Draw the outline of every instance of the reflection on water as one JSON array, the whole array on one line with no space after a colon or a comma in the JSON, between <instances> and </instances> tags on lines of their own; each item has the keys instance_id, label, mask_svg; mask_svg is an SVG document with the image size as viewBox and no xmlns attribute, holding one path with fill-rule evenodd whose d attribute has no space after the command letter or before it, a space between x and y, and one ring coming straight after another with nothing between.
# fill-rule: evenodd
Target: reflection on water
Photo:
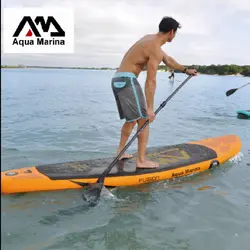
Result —
<instances>
[{"instance_id":1,"label":"reflection on water","mask_svg":"<svg viewBox=\"0 0 250 250\"><path fill-rule=\"evenodd\" d=\"M92 208L86 205L82 205L67 209L60 209L55 212L53 212L53 215L45 216L38 222L45 225L50 225L55 224L59 221L61 220L65 220L65 218L71 219L69 218L73 216L75 216L73 215L84 213L88 211L88 210Z\"/></svg>"},{"instance_id":2,"label":"reflection on water","mask_svg":"<svg viewBox=\"0 0 250 250\"><path fill-rule=\"evenodd\" d=\"M212 189L216 187L214 187L205 185L205 186L200 187L196 190L201 191L209 189Z\"/></svg>"}]
</instances>

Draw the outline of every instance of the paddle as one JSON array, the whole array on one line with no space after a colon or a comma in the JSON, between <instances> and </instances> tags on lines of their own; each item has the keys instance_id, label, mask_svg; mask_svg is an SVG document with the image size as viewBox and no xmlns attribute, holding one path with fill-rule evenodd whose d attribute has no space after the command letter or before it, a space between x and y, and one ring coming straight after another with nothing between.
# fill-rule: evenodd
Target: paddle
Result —
<instances>
[{"instance_id":1,"label":"paddle","mask_svg":"<svg viewBox=\"0 0 250 250\"><path fill-rule=\"evenodd\" d=\"M249 84L250 84L250 83L249 83L246 84L238 88L231 89L226 92L226 96L230 96L231 95L239 89L243 88L243 87L248 85Z\"/></svg>"},{"instance_id":2,"label":"paddle","mask_svg":"<svg viewBox=\"0 0 250 250\"><path fill-rule=\"evenodd\" d=\"M105 178L117 162L122 155L137 137L149 123L148 119L144 124L136 133L114 160L111 163L98 179L96 183L89 184L77 182L73 181L73 182L86 188L84 189L85 191L82 196L83 199L92 205L96 204L100 197L101 191L104 185L104 182ZM174 95L178 92L181 87L183 87L186 82L190 79L191 79L192 75L189 75L183 82L183 83L178 86L175 90L165 101L161 103L157 110L155 111L155 115L161 110Z\"/></svg>"}]
</instances>

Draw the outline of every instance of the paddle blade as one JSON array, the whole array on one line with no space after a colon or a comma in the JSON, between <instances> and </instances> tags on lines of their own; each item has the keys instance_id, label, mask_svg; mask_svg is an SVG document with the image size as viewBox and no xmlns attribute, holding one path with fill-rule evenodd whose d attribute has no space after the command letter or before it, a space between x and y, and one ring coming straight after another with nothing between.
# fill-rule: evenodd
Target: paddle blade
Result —
<instances>
[{"instance_id":1,"label":"paddle blade","mask_svg":"<svg viewBox=\"0 0 250 250\"><path fill-rule=\"evenodd\" d=\"M231 89L226 92L226 96L230 96L231 95L236 91L239 90L237 88L235 89Z\"/></svg>"},{"instance_id":2,"label":"paddle blade","mask_svg":"<svg viewBox=\"0 0 250 250\"><path fill-rule=\"evenodd\" d=\"M92 184L89 184L84 190L82 196L83 200L84 200L91 205L94 206L96 205L100 197L103 185L103 183L96 183Z\"/></svg>"}]
</instances>

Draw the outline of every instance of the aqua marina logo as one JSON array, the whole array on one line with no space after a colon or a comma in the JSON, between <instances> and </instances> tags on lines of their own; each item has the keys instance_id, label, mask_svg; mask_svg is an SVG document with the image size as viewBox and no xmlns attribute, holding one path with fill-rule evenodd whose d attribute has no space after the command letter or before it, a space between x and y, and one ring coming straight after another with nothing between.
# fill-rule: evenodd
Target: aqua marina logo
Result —
<instances>
[{"instance_id":1,"label":"aqua marina logo","mask_svg":"<svg viewBox=\"0 0 250 250\"><path fill-rule=\"evenodd\" d=\"M6 8L4 11L4 53L74 53L74 19L73 10L63 8L55 9L31 8Z\"/></svg>"},{"instance_id":2,"label":"aqua marina logo","mask_svg":"<svg viewBox=\"0 0 250 250\"><path fill-rule=\"evenodd\" d=\"M65 40L63 39L58 39L58 37L63 38L65 37L65 32L53 16L48 16L47 20L42 16L37 16L33 21L31 17L29 16L24 16L20 23L19 24L13 35L14 39L12 45L19 45L23 46L28 45L34 45L35 43L38 45L65 45ZM55 32L50 32L50 35L51 39L46 39L42 37L36 26L37 26L40 25L43 32L49 32L50 26L53 25L57 31ZM30 28L29 29L25 37L28 38L36 37L36 39L18 39L19 36L21 32L24 28L27 22Z\"/></svg>"}]
</instances>

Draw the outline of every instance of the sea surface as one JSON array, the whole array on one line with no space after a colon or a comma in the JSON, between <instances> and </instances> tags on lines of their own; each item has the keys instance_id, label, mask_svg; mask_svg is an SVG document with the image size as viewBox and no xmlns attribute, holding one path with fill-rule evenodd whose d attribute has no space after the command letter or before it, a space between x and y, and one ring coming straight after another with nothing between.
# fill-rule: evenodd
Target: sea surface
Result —
<instances>
[{"instance_id":1,"label":"sea surface","mask_svg":"<svg viewBox=\"0 0 250 250\"><path fill-rule=\"evenodd\" d=\"M164 250L249 250L250 224L250 120L237 119L237 109L250 109L250 85L238 91L226 98L225 92L230 89L239 87L250 81L248 77L200 75L191 79L158 114L155 120L150 126L150 136L148 146L156 147L186 142L228 134L236 134L242 139L242 149L238 157L224 164L218 168L188 177L130 188L116 188L110 191L104 189L100 202L94 207L87 207L81 197L81 190L73 190L50 192L41 192L18 195L1 195L2 245L2 250L81 250L94 249L123 250L127 249ZM1 76L1 164L2 170L42 164L114 156L119 142L120 130L123 123L119 118L110 84L114 71L42 69L3 69ZM157 76L157 88L155 98L155 110L187 76L183 74L176 74L174 83L169 82L169 73L159 72ZM144 71L138 78L143 88L146 75ZM128 148L129 153L135 152L137 145L136 141Z\"/></svg>"}]
</instances>

